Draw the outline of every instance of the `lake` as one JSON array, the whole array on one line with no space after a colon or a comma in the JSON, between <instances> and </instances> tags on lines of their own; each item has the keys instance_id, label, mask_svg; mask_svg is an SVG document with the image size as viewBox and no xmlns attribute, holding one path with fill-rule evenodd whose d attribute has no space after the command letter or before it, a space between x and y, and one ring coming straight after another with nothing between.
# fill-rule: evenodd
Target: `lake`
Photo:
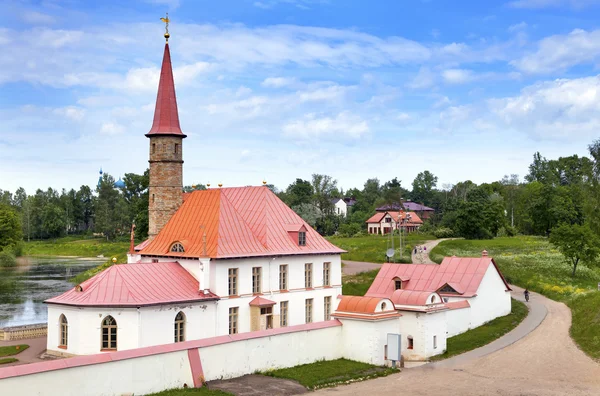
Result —
<instances>
[{"instance_id":1,"label":"lake","mask_svg":"<svg viewBox=\"0 0 600 396\"><path fill-rule=\"evenodd\" d=\"M53 257L28 257L25 261L29 264L7 269L0 269L0 327L23 325L28 324L43 323L47 321L47 308L43 301L67 291L74 286L69 279L90 268L95 267L105 262L106 258L89 259Z\"/></svg>"}]
</instances>

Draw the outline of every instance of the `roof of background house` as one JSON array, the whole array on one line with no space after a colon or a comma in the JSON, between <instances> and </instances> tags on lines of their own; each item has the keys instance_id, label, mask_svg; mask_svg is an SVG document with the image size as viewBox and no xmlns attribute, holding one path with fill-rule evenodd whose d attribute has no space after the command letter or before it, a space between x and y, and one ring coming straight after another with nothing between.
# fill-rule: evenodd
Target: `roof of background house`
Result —
<instances>
[{"instance_id":1,"label":"roof of background house","mask_svg":"<svg viewBox=\"0 0 600 396\"><path fill-rule=\"evenodd\" d=\"M446 257L440 265L432 264L400 264L384 263L365 296L374 297L391 297L395 291L394 278L398 277L409 280L402 282L402 290L435 292L447 284L459 293L457 294L464 297L471 297L476 295L480 284L490 264L494 266L506 286L506 290L511 290L492 257L470 258ZM441 296L446 294L440 291Z\"/></svg>"},{"instance_id":2,"label":"roof of background house","mask_svg":"<svg viewBox=\"0 0 600 396\"><path fill-rule=\"evenodd\" d=\"M330 199L331 203L335 205L336 204L340 201L345 202L343 199L339 198L332 198Z\"/></svg>"},{"instance_id":3,"label":"roof of background house","mask_svg":"<svg viewBox=\"0 0 600 396\"><path fill-rule=\"evenodd\" d=\"M177 263L173 262L169 263L156 263L114 265L80 284L81 292L77 286L58 296L45 301L46 303L66 305L103 307L105 306L130 307L210 300L215 300L220 298L213 293L205 294L199 290L199 283L192 275Z\"/></svg>"},{"instance_id":4,"label":"roof of background house","mask_svg":"<svg viewBox=\"0 0 600 396\"><path fill-rule=\"evenodd\" d=\"M423 222L417 214L413 212L397 212L387 211L385 212L381 212L377 213L367 220L366 223L378 223L388 214L396 221L399 219L405 219L407 216L407 214L410 214L410 220L405 223L409 225L423 224Z\"/></svg>"},{"instance_id":5,"label":"roof of background house","mask_svg":"<svg viewBox=\"0 0 600 396\"><path fill-rule=\"evenodd\" d=\"M264 186L250 187L222 188L191 192L181 206L155 238L141 250L139 254L180 257L203 257L206 249L206 256L213 258L228 258L262 256L317 254L339 254L345 251L333 245L320 235L272 192ZM306 246L299 246L297 240L288 229L290 225L306 228ZM185 252L169 252L174 242L182 243ZM206 248L202 239L206 233Z\"/></svg>"},{"instance_id":6,"label":"roof of background house","mask_svg":"<svg viewBox=\"0 0 600 396\"><path fill-rule=\"evenodd\" d=\"M431 208L411 201L406 201L402 203L395 202L394 203L383 205L375 209L377 212L394 211L399 211L403 210L410 211L435 211Z\"/></svg>"},{"instance_id":7,"label":"roof of background house","mask_svg":"<svg viewBox=\"0 0 600 396\"><path fill-rule=\"evenodd\" d=\"M343 200L345 201L348 206L353 206L357 201L356 199L352 198L344 198Z\"/></svg>"}]
</instances>

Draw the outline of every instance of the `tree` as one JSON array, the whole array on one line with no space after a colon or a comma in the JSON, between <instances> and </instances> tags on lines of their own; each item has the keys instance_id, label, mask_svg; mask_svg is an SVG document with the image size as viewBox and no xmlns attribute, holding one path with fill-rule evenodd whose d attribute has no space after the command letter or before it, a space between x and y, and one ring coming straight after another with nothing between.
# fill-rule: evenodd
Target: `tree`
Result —
<instances>
[{"instance_id":1,"label":"tree","mask_svg":"<svg viewBox=\"0 0 600 396\"><path fill-rule=\"evenodd\" d=\"M418 202L426 205L430 205L433 198L435 188L437 184L438 178L427 170L426 171L419 173L414 180L412 184L412 188L411 198L414 202Z\"/></svg>"},{"instance_id":2,"label":"tree","mask_svg":"<svg viewBox=\"0 0 600 396\"><path fill-rule=\"evenodd\" d=\"M305 221L313 228L316 226L317 222L322 216L322 212L314 205L310 203L304 203L291 208Z\"/></svg>"},{"instance_id":3,"label":"tree","mask_svg":"<svg viewBox=\"0 0 600 396\"><path fill-rule=\"evenodd\" d=\"M12 246L19 242L22 238L22 230L20 217L16 211L8 205L0 202L0 250L6 247Z\"/></svg>"},{"instance_id":4,"label":"tree","mask_svg":"<svg viewBox=\"0 0 600 396\"><path fill-rule=\"evenodd\" d=\"M291 184L290 184L286 190L286 202L289 206L293 207L304 204L310 204L313 199L313 186L310 181L303 180L303 179L298 178Z\"/></svg>"},{"instance_id":5,"label":"tree","mask_svg":"<svg viewBox=\"0 0 600 396\"><path fill-rule=\"evenodd\" d=\"M577 266L580 261L589 264L593 264L600 253L600 241L598 237L587 225L569 224L562 224L557 227L553 228L550 237L550 242L557 247L573 268L572 275L574 277L576 272Z\"/></svg>"},{"instance_id":6,"label":"tree","mask_svg":"<svg viewBox=\"0 0 600 396\"><path fill-rule=\"evenodd\" d=\"M322 214L332 213L334 207L331 201L332 193L337 190L337 181L328 175L314 174L312 176L312 185L314 193L313 197L314 203L319 209Z\"/></svg>"},{"instance_id":7,"label":"tree","mask_svg":"<svg viewBox=\"0 0 600 396\"><path fill-rule=\"evenodd\" d=\"M59 237L65 231L66 221L66 213L60 206L53 203L50 203L43 208L43 212L42 216L43 220L42 227L47 236L52 238Z\"/></svg>"}]
</instances>

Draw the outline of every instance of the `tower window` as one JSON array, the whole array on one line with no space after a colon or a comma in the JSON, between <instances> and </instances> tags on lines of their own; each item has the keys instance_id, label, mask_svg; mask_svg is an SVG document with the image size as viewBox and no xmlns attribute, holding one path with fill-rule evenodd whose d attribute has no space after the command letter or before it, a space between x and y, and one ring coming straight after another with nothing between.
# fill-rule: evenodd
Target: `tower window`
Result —
<instances>
[{"instance_id":1,"label":"tower window","mask_svg":"<svg viewBox=\"0 0 600 396\"><path fill-rule=\"evenodd\" d=\"M179 153L179 144L175 144L174 147L174 153L177 154Z\"/></svg>"},{"instance_id":2,"label":"tower window","mask_svg":"<svg viewBox=\"0 0 600 396\"><path fill-rule=\"evenodd\" d=\"M155 200L155 194L152 194L152 201L154 204Z\"/></svg>"},{"instance_id":3,"label":"tower window","mask_svg":"<svg viewBox=\"0 0 600 396\"><path fill-rule=\"evenodd\" d=\"M152 149L151 151L153 155L156 151L156 145L154 142L152 145Z\"/></svg>"}]
</instances>

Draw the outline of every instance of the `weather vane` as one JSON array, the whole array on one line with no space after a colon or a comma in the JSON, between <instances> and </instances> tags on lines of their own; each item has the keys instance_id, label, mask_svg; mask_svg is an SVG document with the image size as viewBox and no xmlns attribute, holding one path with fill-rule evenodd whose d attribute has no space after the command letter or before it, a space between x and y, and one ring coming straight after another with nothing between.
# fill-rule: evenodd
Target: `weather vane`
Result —
<instances>
[{"instance_id":1,"label":"weather vane","mask_svg":"<svg viewBox=\"0 0 600 396\"><path fill-rule=\"evenodd\" d=\"M169 24L168 11L165 18L161 17L160 20L166 24L165 27L166 31L164 35L165 38L168 44L168 40L170 36L168 29Z\"/></svg>"}]
</instances>

